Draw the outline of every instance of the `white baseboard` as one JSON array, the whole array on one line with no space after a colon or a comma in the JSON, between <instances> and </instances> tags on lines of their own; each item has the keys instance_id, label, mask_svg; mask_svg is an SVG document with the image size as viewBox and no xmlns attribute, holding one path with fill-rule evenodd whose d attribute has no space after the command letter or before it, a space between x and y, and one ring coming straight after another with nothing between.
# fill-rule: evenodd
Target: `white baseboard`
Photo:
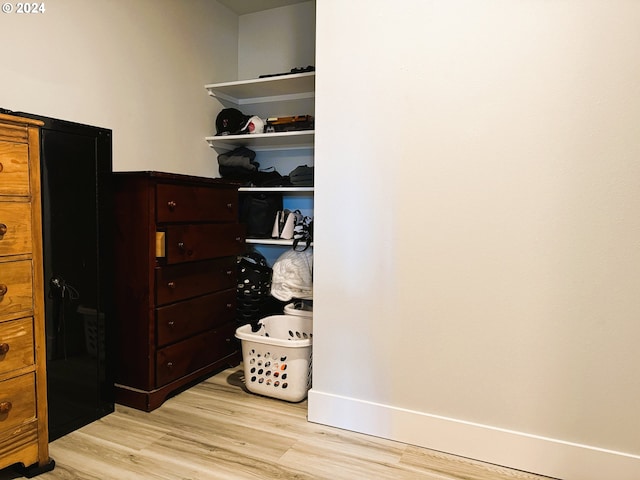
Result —
<instances>
[{"instance_id":1,"label":"white baseboard","mask_svg":"<svg viewBox=\"0 0 640 480\"><path fill-rule=\"evenodd\" d=\"M311 389L308 398L308 421L384 438L482 461L564 480L640 480L640 456L627 454L493 427L359 400L325 393Z\"/></svg>"}]
</instances>

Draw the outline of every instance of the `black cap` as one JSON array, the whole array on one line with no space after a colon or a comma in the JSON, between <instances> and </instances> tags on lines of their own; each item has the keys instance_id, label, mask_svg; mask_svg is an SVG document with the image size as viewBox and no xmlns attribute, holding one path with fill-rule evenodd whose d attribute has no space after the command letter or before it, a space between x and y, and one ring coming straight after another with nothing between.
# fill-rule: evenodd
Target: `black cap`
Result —
<instances>
[{"instance_id":1,"label":"black cap","mask_svg":"<svg viewBox=\"0 0 640 480\"><path fill-rule=\"evenodd\" d=\"M217 132L216 135L222 135L237 134L242 132L250 120L251 116L245 115L240 111L234 108L224 108L218 115L216 119L216 128Z\"/></svg>"}]
</instances>

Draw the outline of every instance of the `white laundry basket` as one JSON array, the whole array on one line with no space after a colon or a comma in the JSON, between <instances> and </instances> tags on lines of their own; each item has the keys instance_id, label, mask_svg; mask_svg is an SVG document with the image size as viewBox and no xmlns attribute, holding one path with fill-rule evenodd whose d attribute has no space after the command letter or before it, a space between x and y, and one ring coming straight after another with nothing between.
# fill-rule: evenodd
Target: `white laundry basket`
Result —
<instances>
[{"instance_id":1,"label":"white laundry basket","mask_svg":"<svg viewBox=\"0 0 640 480\"><path fill-rule=\"evenodd\" d=\"M237 328L235 337L241 340L243 357L245 383L248 390L254 393L294 402L303 401L311 385L312 371L312 319L293 315L273 315L259 320L260 329L253 333L250 324Z\"/></svg>"},{"instance_id":2,"label":"white laundry basket","mask_svg":"<svg viewBox=\"0 0 640 480\"><path fill-rule=\"evenodd\" d=\"M302 301L297 302L292 302L285 305L283 309L285 315L294 315L301 316L307 318L313 318L313 309L311 305Z\"/></svg>"}]
</instances>

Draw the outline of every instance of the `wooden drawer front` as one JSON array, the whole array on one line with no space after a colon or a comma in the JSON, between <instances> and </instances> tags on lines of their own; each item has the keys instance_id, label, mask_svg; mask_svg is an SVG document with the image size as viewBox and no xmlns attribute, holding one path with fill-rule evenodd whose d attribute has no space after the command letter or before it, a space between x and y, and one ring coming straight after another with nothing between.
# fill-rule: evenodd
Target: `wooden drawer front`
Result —
<instances>
[{"instance_id":1,"label":"wooden drawer front","mask_svg":"<svg viewBox=\"0 0 640 480\"><path fill-rule=\"evenodd\" d=\"M166 258L168 264L178 263L238 255L244 250L245 237L244 232L244 226L240 224L199 224L193 225L168 226L166 233Z\"/></svg>"},{"instance_id":2,"label":"wooden drawer front","mask_svg":"<svg viewBox=\"0 0 640 480\"><path fill-rule=\"evenodd\" d=\"M157 388L234 353L238 349L234 336L236 325L233 321L217 329L213 330L172 345L158 351L156 358L156 374Z\"/></svg>"},{"instance_id":3,"label":"wooden drawer front","mask_svg":"<svg viewBox=\"0 0 640 480\"><path fill-rule=\"evenodd\" d=\"M9 142L14 143L16 142L21 143L28 143L28 127L24 124L4 123L0 123L0 140Z\"/></svg>"},{"instance_id":4,"label":"wooden drawer front","mask_svg":"<svg viewBox=\"0 0 640 480\"><path fill-rule=\"evenodd\" d=\"M184 301L157 309L157 346L163 346L184 339L197 333L205 331L220 325L234 320L236 307L236 289L234 288Z\"/></svg>"},{"instance_id":5,"label":"wooden drawer front","mask_svg":"<svg viewBox=\"0 0 640 480\"><path fill-rule=\"evenodd\" d=\"M0 256L23 254L31 252L31 205L28 203L16 202L0 202ZM2 174L0 171L0 179Z\"/></svg>"},{"instance_id":6,"label":"wooden drawer front","mask_svg":"<svg viewBox=\"0 0 640 480\"><path fill-rule=\"evenodd\" d=\"M235 287L237 282L236 267L236 257L227 257L218 259L159 267L155 269L156 283L156 305L162 305L194 297L208 293Z\"/></svg>"},{"instance_id":7,"label":"wooden drawer front","mask_svg":"<svg viewBox=\"0 0 640 480\"><path fill-rule=\"evenodd\" d=\"M33 333L32 318L21 319L0 323L0 375L17 369L33 365L34 361Z\"/></svg>"},{"instance_id":8,"label":"wooden drawer front","mask_svg":"<svg viewBox=\"0 0 640 480\"><path fill-rule=\"evenodd\" d=\"M38 425L36 419L30 422L11 429L7 431L2 431L1 420L0 423L0 463L3 465L11 465L18 462L23 462L30 465L38 461Z\"/></svg>"},{"instance_id":9,"label":"wooden drawer front","mask_svg":"<svg viewBox=\"0 0 640 480\"><path fill-rule=\"evenodd\" d=\"M0 432L27 422L28 421L35 418L36 413L35 392L35 378L34 374L27 374L0 382Z\"/></svg>"},{"instance_id":10,"label":"wooden drawer front","mask_svg":"<svg viewBox=\"0 0 640 480\"><path fill-rule=\"evenodd\" d=\"M156 214L158 223L179 222L238 222L238 190L225 188L200 187L184 185L158 184L156 191Z\"/></svg>"},{"instance_id":11,"label":"wooden drawer front","mask_svg":"<svg viewBox=\"0 0 640 480\"><path fill-rule=\"evenodd\" d=\"M29 184L28 147L25 143L16 143L5 141L0 141L0 195L17 195L24 196L29 195L30 191ZM0 135L7 127L3 127L0 127ZM25 131L24 126L21 130Z\"/></svg>"},{"instance_id":12,"label":"wooden drawer front","mask_svg":"<svg viewBox=\"0 0 640 480\"><path fill-rule=\"evenodd\" d=\"M0 264L0 315L4 315L22 312L31 312L33 308L32 268L30 260L20 260L22 261L2 262ZM2 291L5 295L1 295Z\"/></svg>"}]
</instances>

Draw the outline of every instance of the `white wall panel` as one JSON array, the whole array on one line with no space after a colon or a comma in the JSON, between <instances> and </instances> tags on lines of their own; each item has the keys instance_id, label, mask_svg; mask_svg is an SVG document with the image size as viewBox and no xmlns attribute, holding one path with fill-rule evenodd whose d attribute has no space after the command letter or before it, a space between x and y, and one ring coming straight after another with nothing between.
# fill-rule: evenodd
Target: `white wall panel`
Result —
<instances>
[{"instance_id":1,"label":"white wall panel","mask_svg":"<svg viewBox=\"0 0 640 480\"><path fill-rule=\"evenodd\" d=\"M357 421L358 404L372 404L482 425L538 438L611 452L612 458L625 459L626 479L640 475L639 357L636 346L640 333L640 248L640 110L639 3L626 1L511 2L507 1L328 1L318 2L317 33L316 233L315 238L314 384L310 399L310 417L341 426ZM439 448L438 437L413 431L410 422L395 422L395 414L363 421L369 432ZM605 478L607 472L566 462L545 462L544 456L534 459L539 472L580 480ZM336 397L354 402L354 417L327 406ZM522 457L504 450L504 465ZM461 439L459 454L470 453Z\"/></svg>"}]
</instances>

